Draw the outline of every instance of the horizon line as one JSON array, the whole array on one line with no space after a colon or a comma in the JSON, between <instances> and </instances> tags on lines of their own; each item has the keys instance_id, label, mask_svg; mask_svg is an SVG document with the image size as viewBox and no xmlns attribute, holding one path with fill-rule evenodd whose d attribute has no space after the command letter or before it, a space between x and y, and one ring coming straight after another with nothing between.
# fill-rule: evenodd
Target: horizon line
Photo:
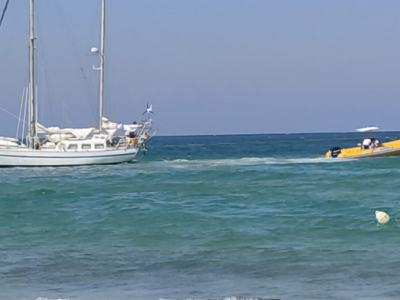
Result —
<instances>
[{"instance_id":1,"label":"horizon line","mask_svg":"<svg viewBox=\"0 0 400 300\"><path fill-rule=\"evenodd\" d=\"M155 135L155 137L185 137L204 136L225 136L256 135L284 135L297 134L295 135L304 134L331 134L338 133L342 134L349 133L353 133L366 134L366 132L350 131L322 131L320 132L289 132L267 133L233 133L211 134L188 134L178 135L180 134L174 135L175 134L169 135ZM381 130L377 131L373 131L376 133L395 132L400 132L400 130Z\"/></svg>"}]
</instances>

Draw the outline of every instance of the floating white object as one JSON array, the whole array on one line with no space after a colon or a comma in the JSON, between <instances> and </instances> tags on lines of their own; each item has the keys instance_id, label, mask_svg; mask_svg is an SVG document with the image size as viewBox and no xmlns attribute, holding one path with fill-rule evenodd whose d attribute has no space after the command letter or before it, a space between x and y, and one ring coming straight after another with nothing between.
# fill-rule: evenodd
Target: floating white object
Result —
<instances>
[{"instance_id":1,"label":"floating white object","mask_svg":"<svg viewBox=\"0 0 400 300\"><path fill-rule=\"evenodd\" d=\"M386 224L390 219L389 215L386 213L382 211L376 211L375 213L377 221L382 224Z\"/></svg>"},{"instance_id":2,"label":"floating white object","mask_svg":"<svg viewBox=\"0 0 400 300\"><path fill-rule=\"evenodd\" d=\"M379 130L379 127L375 126L370 127L369 125L368 127L367 127L356 129L356 131L363 132L367 132L372 131Z\"/></svg>"},{"instance_id":3,"label":"floating white object","mask_svg":"<svg viewBox=\"0 0 400 300\"><path fill-rule=\"evenodd\" d=\"M99 51L97 47L92 47L91 50L92 53L98 53Z\"/></svg>"}]
</instances>

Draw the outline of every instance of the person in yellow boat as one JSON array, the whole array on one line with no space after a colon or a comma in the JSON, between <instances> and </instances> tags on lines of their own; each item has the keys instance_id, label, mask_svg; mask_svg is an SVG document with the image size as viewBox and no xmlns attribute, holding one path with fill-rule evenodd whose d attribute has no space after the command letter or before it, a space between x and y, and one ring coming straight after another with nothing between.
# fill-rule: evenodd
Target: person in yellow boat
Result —
<instances>
[{"instance_id":1,"label":"person in yellow boat","mask_svg":"<svg viewBox=\"0 0 400 300\"><path fill-rule=\"evenodd\" d=\"M375 138L371 138L371 147L373 148L377 148L379 145L379 140Z\"/></svg>"},{"instance_id":2,"label":"person in yellow boat","mask_svg":"<svg viewBox=\"0 0 400 300\"><path fill-rule=\"evenodd\" d=\"M372 145L372 141L371 138L365 138L363 141L362 145L364 150L366 149L370 149Z\"/></svg>"},{"instance_id":3,"label":"person in yellow boat","mask_svg":"<svg viewBox=\"0 0 400 300\"><path fill-rule=\"evenodd\" d=\"M379 145L379 140L375 138L365 138L362 145L364 150L367 149L374 149L378 147Z\"/></svg>"}]
</instances>

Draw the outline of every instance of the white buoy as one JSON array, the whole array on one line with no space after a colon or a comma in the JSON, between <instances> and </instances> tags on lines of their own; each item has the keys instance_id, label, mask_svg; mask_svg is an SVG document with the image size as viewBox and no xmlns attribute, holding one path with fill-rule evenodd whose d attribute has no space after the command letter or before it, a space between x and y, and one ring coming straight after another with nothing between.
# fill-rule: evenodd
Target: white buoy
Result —
<instances>
[{"instance_id":1,"label":"white buoy","mask_svg":"<svg viewBox=\"0 0 400 300\"><path fill-rule=\"evenodd\" d=\"M390 218L388 214L382 211L376 211L375 213L377 221L382 224L387 224L385 223L389 222Z\"/></svg>"}]
</instances>

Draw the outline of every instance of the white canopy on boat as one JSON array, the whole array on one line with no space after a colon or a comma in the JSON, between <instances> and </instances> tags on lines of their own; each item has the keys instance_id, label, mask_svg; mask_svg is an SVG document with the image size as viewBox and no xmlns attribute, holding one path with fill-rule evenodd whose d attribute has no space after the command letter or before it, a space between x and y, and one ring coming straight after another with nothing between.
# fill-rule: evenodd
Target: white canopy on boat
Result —
<instances>
[{"instance_id":1,"label":"white canopy on boat","mask_svg":"<svg viewBox=\"0 0 400 300\"><path fill-rule=\"evenodd\" d=\"M367 126L367 127L356 129L356 131L363 132L368 132L372 131L379 130L379 127L375 126Z\"/></svg>"},{"instance_id":2,"label":"white canopy on boat","mask_svg":"<svg viewBox=\"0 0 400 300\"><path fill-rule=\"evenodd\" d=\"M139 128L143 126L139 124L125 124L124 123L123 128L126 131L133 132L137 130Z\"/></svg>"}]
</instances>

